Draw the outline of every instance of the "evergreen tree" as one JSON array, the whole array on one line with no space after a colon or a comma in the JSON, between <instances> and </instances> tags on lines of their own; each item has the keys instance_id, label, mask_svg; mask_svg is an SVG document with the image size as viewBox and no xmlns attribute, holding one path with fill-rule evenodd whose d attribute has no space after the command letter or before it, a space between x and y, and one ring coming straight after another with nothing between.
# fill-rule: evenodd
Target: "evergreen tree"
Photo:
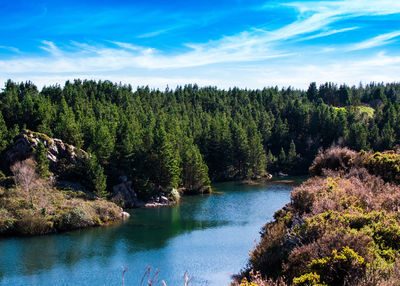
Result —
<instances>
[{"instance_id":1,"label":"evergreen tree","mask_svg":"<svg viewBox=\"0 0 400 286\"><path fill-rule=\"evenodd\" d=\"M184 186L190 190L198 190L201 188L210 184L210 180L208 176L208 167L204 162L201 154L198 147L194 145L189 143L187 146L183 156L183 182Z\"/></svg>"},{"instance_id":2,"label":"evergreen tree","mask_svg":"<svg viewBox=\"0 0 400 286\"><path fill-rule=\"evenodd\" d=\"M387 122L384 126L381 132L381 149L383 150L387 150L391 148L394 145L395 141L395 136L394 131L389 122Z\"/></svg>"},{"instance_id":3,"label":"evergreen tree","mask_svg":"<svg viewBox=\"0 0 400 286\"><path fill-rule=\"evenodd\" d=\"M232 139L233 155L233 159L234 165L237 170L240 177L247 175L249 152L249 147L247 135L243 128L235 123L232 123Z\"/></svg>"},{"instance_id":4,"label":"evergreen tree","mask_svg":"<svg viewBox=\"0 0 400 286\"><path fill-rule=\"evenodd\" d=\"M156 160L154 165L155 173L155 179L156 183L163 187L172 187L176 188L182 179L180 177L181 171L179 166L180 162L180 158L177 150L173 147L172 143L168 138L163 126L162 127L159 123L154 140L154 149Z\"/></svg>"},{"instance_id":5,"label":"evergreen tree","mask_svg":"<svg viewBox=\"0 0 400 286\"><path fill-rule=\"evenodd\" d=\"M0 112L0 153L4 151L6 149L8 142L7 143L8 132L7 127L6 125L3 117L1 111Z\"/></svg>"},{"instance_id":6,"label":"evergreen tree","mask_svg":"<svg viewBox=\"0 0 400 286\"><path fill-rule=\"evenodd\" d=\"M272 165L276 163L278 159L272 154L271 150L270 149L268 152L267 159L268 157L268 165Z\"/></svg>"},{"instance_id":7,"label":"evergreen tree","mask_svg":"<svg viewBox=\"0 0 400 286\"><path fill-rule=\"evenodd\" d=\"M91 190L99 197L106 198L109 194L106 189L107 187L106 182L107 178L104 174L104 169L99 163L96 156L92 153L84 162L84 171L86 184L89 188Z\"/></svg>"},{"instance_id":8,"label":"evergreen tree","mask_svg":"<svg viewBox=\"0 0 400 286\"><path fill-rule=\"evenodd\" d=\"M310 101L314 101L318 99L318 90L316 86L316 84L317 83L313 82L309 85L308 91L307 89L307 96Z\"/></svg>"},{"instance_id":9,"label":"evergreen tree","mask_svg":"<svg viewBox=\"0 0 400 286\"><path fill-rule=\"evenodd\" d=\"M132 87L114 83L76 80L65 84L64 88L57 86L43 88L40 93L32 83L16 84L9 80L0 94L0 152L4 152L6 147L25 126L86 150L91 150L96 158L98 166L105 169L101 172L91 172L108 176L110 185L116 183L121 173L127 174L134 183L136 189L140 186L146 189L149 185L172 186L184 185L204 179L190 179L189 170L196 167L203 175L205 169L200 162L206 163L212 180L228 180L236 177L257 176L265 171L265 149L268 149L268 169L276 171L290 169L301 164L305 172L320 147L326 148L335 143L346 145L356 150L373 148L379 151L392 148L400 142L400 84L373 84L351 88L328 83L321 85L318 91L315 83L311 83L307 91L290 88L265 88L261 90L243 90L237 88L222 90L212 87L201 88L191 85L163 91L143 87L133 91ZM362 116L361 110L370 111Z\"/></svg>"},{"instance_id":10,"label":"evergreen tree","mask_svg":"<svg viewBox=\"0 0 400 286\"><path fill-rule=\"evenodd\" d=\"M365 125L357 122L358 123L354 123L350 126L348 139L347 143L349 147L358 150L367 150L368 148L368 144L367 140L368 136L368 130L367 130Z\"/></svg>"},{"instance_id":11,"label":"evergreen tree","mask_svg":"<svg viewBox=\"0 0 400 286\"><path fill-rule=\"evenodd\" d=\"M289 150L288 153L287 160L290 165L295 165L297 160L298 160L298 154L296 152L296 146L293 140L292 140L290 144Z\"/></svg>"},{"instance_id":12,"label":"evergreen tree","mask_svg":"<svg viewBox=\"0 0 400 286\"><path fill-rule=\"evenodd\" d=\"M55 128L55 135L65 141L69 143L74 145L79 148L83 146L83 135L80 130L77 123L76 123L74 114L72 109L68 107L68 106L64 97L62 97L60 105L60 111L59 118L57 124Z\"/></svg>"},{"instance_id":13,"label":"evergreen tree","mask_svg":"<svg viewBox=\"0 0 400 286\"><path fill-rule=\"evenodd\" d=\"M249 166L247 172L247 177L250 178L258 176L264 175L266 171L266 156L264 148L262 144L261 134L259 133L254 125L250 129L248 143L249 141L248 162Z\"/></svg>"},{"instance_id":14,"label":"evergreen tree","mask_svg":"<svg viewBox=\"0 0 400 286\"><path fill-rule=\"evenodd\" d=\"M36 171L39 176L43 178L48 178L49 174L49 160L47 157L47 150L43 143L40 140L34 151L36 164Z\"/></svg>"},{"instance_id":15,"label":"evergreen tree","mask_svg":"<svg viewBox=\"0 0 400 286\"><path fill-rule=\"evenodd\" d=\"M110 133L109 128L103 122L99 122L97 126L93 140L93 147L92 151L96 154L99 160L103 164L107 162L114 148L115 143L114 142L114 138Z\"/></svg>"},{"instance_id":16,"label":"evergreen tree","mask_svg":"<svg viewBox=\"0 0 400 286\"><path fill-rule=\"evenodd\" d=\"M345 106L349 104L350 104L351 98L349 89L345 85L341 85L339 89L338 96L339 96L340 106Z\"/></svg>"},{"instance_id":17,"label":"evergreen tree","mask_svg":"<svg viewBox=\"0 0 400 286\"><path fill-rule=\"evenodd\" d=\"M283 148L283 146L280 151L279 157L278 158L278 162L281 167L285 169L287 164L287 157L285 152Z\"/></svg>"}]
</instances>

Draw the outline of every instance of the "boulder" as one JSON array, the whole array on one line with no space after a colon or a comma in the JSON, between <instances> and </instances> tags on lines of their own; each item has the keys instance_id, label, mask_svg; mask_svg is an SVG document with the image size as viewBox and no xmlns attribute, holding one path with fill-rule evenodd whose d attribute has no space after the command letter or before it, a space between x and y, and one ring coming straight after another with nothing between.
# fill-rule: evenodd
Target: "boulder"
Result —
<instances>
[{"instance_id":1,"label":"boulder","mask_svg":"<svg viewBox=\"0 0 400 286\"><path fill-rule=\"evenodd\" d=\"M130 214L126 212L122 212L121 215L122 220L125 220L129 218L130 216Z\"/></svg>"}]
</instances>

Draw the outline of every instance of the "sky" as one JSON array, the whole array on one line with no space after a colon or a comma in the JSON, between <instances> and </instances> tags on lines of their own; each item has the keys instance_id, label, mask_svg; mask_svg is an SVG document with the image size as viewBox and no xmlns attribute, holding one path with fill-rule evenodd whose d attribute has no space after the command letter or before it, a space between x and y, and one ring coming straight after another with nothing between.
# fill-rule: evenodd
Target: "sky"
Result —
<instances>
[{"instance_id":1,"label":"sky","mask_svg":"<svg viewBox=\"0 0 400 286\"><path fill-rule=\"evenodd\" d=\"M233 0L173 1L150 0L144 1L94 0L86 1L32 0L0 0L2 11L0 19L0 88L9 79L18 82L30 80L39 87L57 84L63 86L66 80L81 79L106 80L136 86L148 86L161 89L192 83L201 86L215 86L222 88L238 87L251 89L275 86L282 87L307 88L310 82L324 83L329 81L339 84L356 85L374 82L400 82L400 0L284 1Z\"/></svg>"}]
</instances>

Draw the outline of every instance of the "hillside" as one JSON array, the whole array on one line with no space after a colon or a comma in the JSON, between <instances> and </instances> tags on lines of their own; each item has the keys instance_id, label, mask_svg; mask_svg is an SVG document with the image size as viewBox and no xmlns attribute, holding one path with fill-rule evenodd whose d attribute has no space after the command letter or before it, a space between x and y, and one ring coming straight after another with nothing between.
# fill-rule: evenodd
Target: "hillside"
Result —
<instances>
[{"instance_id":1,"label":"hillside","mask_svg":"<svg viewBox=\"0 0 400 286\"><path fill-rule=\"evenodd\" d=\"M398 213L400 206L400 155L392 151L380 153L355 152L345 148L332 148L318 155L310 168L311 178L300 186L295 188L291 195L291 202L275 213L274 220L264 226L260 242L250 254L250 267L236 278L240 281L244 276L255 283L251 284L245 279L240 285L385 285L395 285L400 279L400 219Z\"/></svg>"},{"instance_id":2,"label":"hillside","mask_svg":"<svg viewBox=\"0 0 400 286\"><path fill-rule=\"evenodd\" d=\"M271 173L304 174L320 148L327 148L333 144L349 147L358 151L362 149L379 151L393 149L400 140L400 84L372 84L358 87L340 86L330 83L318 87L313 82L307 90L268 88L253 90L234 88L224 90L213 87L199 88L196 84L162 91L141 87L134 89L128 85L117 84L107 81L67 81L64 86L46 86L40 92L32 82L16 83L9 80L0 94L0 155L4 153L21 131L27 129L44 134L51 138L58 138L66 144L88 151L101 167L107 180L100 188L110 193L121 177L126 177L140 197L146 199L154 196L155 191L177 188L194 193L207 191L211 181L239 180L259 178Z\"/></svg>"}]
</instances>

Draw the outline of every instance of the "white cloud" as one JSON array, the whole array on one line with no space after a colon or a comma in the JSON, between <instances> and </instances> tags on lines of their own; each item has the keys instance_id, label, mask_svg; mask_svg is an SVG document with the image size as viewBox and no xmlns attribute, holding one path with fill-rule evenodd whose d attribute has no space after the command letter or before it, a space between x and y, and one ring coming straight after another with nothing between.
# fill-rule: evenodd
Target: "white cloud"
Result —
<instances>
[{"instance_id":1,"label":"white cloud","mask_svg":"<svg viewBox=\"0 0 400 286\"><path fill-rule=\"evenodd\" d=\"M42 41L42 49L48 52L49 56L20 57L0 60L0 77L3 81L9 78L16 80L33 80L39 85L59 82L74 78L107 79L126 82L135 85L147 85L158 87L195 82L201 85L217 85L222 87L237 85L243 87L259 87L278 84L288 86L304 87L311 81L332 81L353 83L355 81L394 81L400 73L399 58L382 54L373 61L357 60L352 61L346 60L345 55L337 54L340 49L333 45L318 47L320 52L332 54L333 61L328 59L319 64L317 49L299 51L296 46L288 44L288 40L293 42L313 39L350 31L359 27L335 28L334 23L344 19L363 16L387 15L400 12L400 1L375 0L367 1L340 1L289 2L284 5L294 8L299 13L296 21L287 25L271 31L255 28L205 43L185 43L187 50L182 52L168 53L153 48L115 41L110 41L107 46L91 45L84 43L71 42L71 46L61 49L51 41ZM345 51L352 51L385 45L400 34L400 30L381 35L351 46ZM385 62L387 66L382 66L380 62Z\"/></svg>"},{"instance_id":2,"label":"white cloud","mask_svg":"<svg viewBox=\"0 0 400 286\"><path fill-rule=\"evenodd\" d=\"M350 31L358 29L358 27L348 27L350 28L337 29L329 30L326 32L322 32L317 34L302 38L299 40L310 40L312 39L324 37L336 34Z\"/></svg>"},{"instance_id":3,"label":"white cloud","mask_svg":"<svg viewBox=\"0 0 400 286\"><path fill-rule=\"evenodd\" d=\"M18 48L10 46L0 46L0 49L2 49L10 51L16 53L21 53L21 52Z\"/></svg>"},{"instance_id":4,"label":"white cloud","mask_svg":"<svg viewBox=\"0 0 400 286\"><path fill-rule=\"evenodd\" d=\"M349 51L352 51L366 49L381 46L390 43L389 39L390 40L399 36L400 36L400 31L394 31L394 32L383 34L353 45L348 48Z\"/></svg>"},{"instance_id":5,"label":"white cloud","mask_svg":"<svg viewBox=\"0 0 400 286\"><path fill-rule=\"evenodd\" d=\"M56 46L53 42L44 40L41 43L45 45L40 47L40 48L50 53L51 55L56 56L60 56L62 55L62 51L57 47Z\"/></svg>"}]
</instances>

